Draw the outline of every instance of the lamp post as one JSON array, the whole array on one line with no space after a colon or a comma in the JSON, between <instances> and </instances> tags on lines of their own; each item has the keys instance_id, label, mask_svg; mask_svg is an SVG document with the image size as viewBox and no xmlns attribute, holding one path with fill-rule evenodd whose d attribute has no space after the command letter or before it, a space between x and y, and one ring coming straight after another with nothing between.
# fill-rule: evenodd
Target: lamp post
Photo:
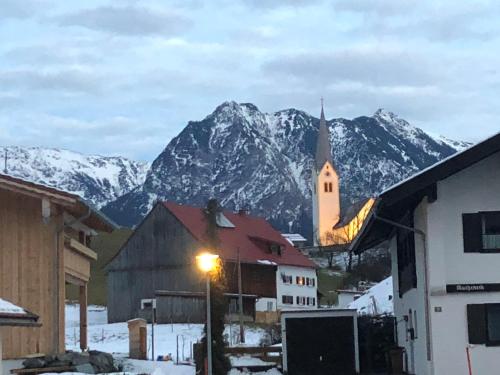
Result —
<instances>
[{"instance_id":1,"label":"lamp post","mask_svg":"<svg viewBox=\"0 0 500 375\"><path fill-rule=\"evenodd\" d=\"M219 256L217 255L206 252L196 256L196 261L198 266L200 270L206 274L206 304L207 326L207 353L208 375L212 375L212 347L211 324L211 315L210 292L210 274L217 268L217 264Z\"/></svg>"}]
</instances>

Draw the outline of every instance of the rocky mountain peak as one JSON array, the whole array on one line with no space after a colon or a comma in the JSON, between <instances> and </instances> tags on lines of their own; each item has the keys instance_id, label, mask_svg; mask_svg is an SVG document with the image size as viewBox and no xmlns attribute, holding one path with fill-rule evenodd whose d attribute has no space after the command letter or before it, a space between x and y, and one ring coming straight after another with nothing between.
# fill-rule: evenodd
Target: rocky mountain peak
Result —
<instances>
[{"instance_id":1,"label":"rocky mountain peak","mask_svg":"<svg viewBox=\"0 0 500 375\"><path fill-rule=\"evenodd\" d=\"M170 199L181 203L203 206L209 198L217 198L222 205L229 209L248 206L253 214L266 217L279 229L288 230L291 221L293 230L310 237L311 223L311 169L318 131L319 118L293 108L270 113L262 113L255 105L248 103L239 104L233 101L223 103L211 114L200 121L191 121L178 136L173 139L153 163L144 184L107 205L104 210L110 216L123 225L134 225L146 214L157 199ZM406 177L456 151L451 142L446 143L431 136L390 112L380 109L371 117L359 117L352 120L339 118L327 121L334 160L340 172L342 205L347 208L351 202L375 194Z\"/></svg>"}]
</instances>

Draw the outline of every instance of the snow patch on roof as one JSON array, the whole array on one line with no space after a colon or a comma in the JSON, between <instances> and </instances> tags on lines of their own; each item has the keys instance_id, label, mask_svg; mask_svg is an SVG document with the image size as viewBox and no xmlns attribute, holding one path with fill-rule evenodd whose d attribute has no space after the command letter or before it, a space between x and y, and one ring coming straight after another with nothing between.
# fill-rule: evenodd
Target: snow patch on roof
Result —
<instances>
[{"instance_id":1,"label":"snow patch on roof","mask_svg":"<svg viewBox=\"0 0 500 375\"><path fill-rule=\"evenodd\" d=\"M0 313L7 314L21 314L25 315L28 313L23 308L19 307L8 301L0 298Z\"/></svg>"},{"instance_id":2,"label":"snow patch on roof","mask_svg":"<svg viewBox=\"0 0 500 375\"><path fill-rule=\"evenodd\" d=\"M393 285L392 276L385 279L371 288L359 298L349 304L348 308L357 310L360 315L375 315L388 314L392 315L394 313L393 298Z\"/></svg>"}]
</instances>

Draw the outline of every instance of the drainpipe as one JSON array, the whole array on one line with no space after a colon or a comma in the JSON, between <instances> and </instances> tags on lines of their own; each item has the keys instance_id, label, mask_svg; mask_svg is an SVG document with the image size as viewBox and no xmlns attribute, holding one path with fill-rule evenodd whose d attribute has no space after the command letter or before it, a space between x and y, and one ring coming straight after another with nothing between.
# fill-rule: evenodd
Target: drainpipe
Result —
<instances>
[{"instance_id":1,"label":"drainpipe","mask_svg":"<svg viewBox=\"0 0 500 375\"><path fill-rule=\"evenodd\" d=\"M59 297L60 291L60 274L59 270L60 266L60 256L59 252L60 242L59 238L64 229L77 223L79 223L91 216L92 210L89 206L88 208L88 212L80 217L73 220L67 224L64 223L64 215L62 225L56 230L55 237L55 269L56 289L55 287L56 295L56 314L54 314L54 327L59 327L60 317L60 301ZM58 335L54 337L54 346L57 350L59 352L61 348L59 346L59 337ZM58 330L55 331L59 334Z\"/></svg>"},{"instance_id":2,"label":"drainpipe","mask_svg":"<svg viewBox=\"0 0 500 375\"><path fill-rule=\"evenodd\" d=\"M430 312L429 289L428 263L427 248L427 244L426 233L422 230L407 226L389 219L378 216L375 210L373 214L374 219L386 223L395 227L410 231L417 234L421 236L424 252L424 290L425 310L426 332L426 349L427 359L431 364L432 374L433 372L433 368L431 360L432 359L431 352L431 345L430 322Z\"/></svg>"}]
</instances>

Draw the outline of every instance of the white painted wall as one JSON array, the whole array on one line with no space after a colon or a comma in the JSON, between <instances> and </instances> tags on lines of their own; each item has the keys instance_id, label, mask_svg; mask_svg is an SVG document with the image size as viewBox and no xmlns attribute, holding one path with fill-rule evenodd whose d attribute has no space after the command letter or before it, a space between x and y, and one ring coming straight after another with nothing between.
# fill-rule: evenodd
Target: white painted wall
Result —
<instances>
[{"instance_id":1,"label":"white painted wall","mask_svg":"<svg viewBox=\"0 0 500 375\"><path fill-rule=\"evenodd\" d=\"M313 189L312 193L313 207L313 228L314 244L318 246L317 239L323 244L327 243L325 237L340 220L340 204L339 177L335 169L330 162L326 162L320 171L313 171ZM332 192L325 192L324 187L324 183L332 183Z\"/></svg>"},{"instance_id":2,"label":"white painted wall","mask_svg":"<svg viewBox=\"0 0 500 375\"><path fill-rule=\"evenodd\" d=\"M339 292L338 295L337 305L334 307L341 309L347 308L349 304L355 300L355 296L359 297L362 293L363 292L358 292L358 294L351 293L345 292Z\"/></svg>"},{"instance_id":3,"label":"white painted wall","mask_svg":"<svg viewBox=\"0 0 500 375\"><path fill-rule=\"evenodd\" d=\"M462 213L500 210L500 152L438 183L437 188L437 201L429 204L425 198L415 210L415 227L424 231L427 235L429 289L430 295L429 299L430 309L429 313L432 362L428 362L426 356L426 332L424 284L425 279L424 264L424 250L422 236L415 234L417 273L417 288L409 291L399 298L397 270L397 258L395 238L390 241L394 286L394 306L398 324L398 343L407 349L410 371L419 375L436 374L468 375L466 352L468 344L466 304L483 303L500 303L500 293L480 293L446 294L446 284L470 283L500 283L500 254L464 253L462 230ZM500 360L500 347L487 347L483 345L475 345L471 350L473 374L495 374ZM407 335L408 322L403 317L408 315L409 308L417 311L417 338L412 341ZM435 311L436 306L441 308L441 312Z\"/></svg>"},{"instance_id":4,"label":"white painted wall","mask_svg":"<svg viewBox=\"0 0 500 375\"><path fill-rule=\"evenodd\" d=\"M272 303L273 307L271 311L276 311L277 309L277 299L275 298L260 298L256 300L256 306L255 304L256 311L262 312L266 312L269 311L268 308L268 304Z\"/></svg>"},{"instance_id":5,"label":"white painted wall","mask_svg":"<svg viewBox=\"0 0 500 375\"><path fill-rule=\"evenodd\" d=\"M277 306L278 310L303 309L317 309L317 281L316 270L312 268L279 265L277 268L276 276L277 294ZM297 305L296 300L296 296L311 297L316 298L316 302L315 306ZM296 276L310 277L315 279L315 286L299 285L296 284ZM289 295L293 296L293 305L283 304L282 301L282 295ZM284 284L281 277L281 272L292 276L292 284Z\"/></svg>"},{"instance_id":6,"label":"white painted wall","mask_svg":"<svg viewBox=\"0 0 500 375\"><path fill-rule=\"evenodd\" d=\"M500 210L500 152L482 161L438 183L438 200L428 207L429 264L431 299L431 323L435 374L448 373L468 375L465 351L468 343L466 304L478 303L500 303L500 293L480 293L444 294L446 284L472 283L500 283L500 254L463 253L462 213ZM471 350L473 374L490 374L496 372L500 361L500 347L487 347L483 345L476 345ZM434 312L434 306L442 307L442 313Z\"/></svg>"}]
</instances>

